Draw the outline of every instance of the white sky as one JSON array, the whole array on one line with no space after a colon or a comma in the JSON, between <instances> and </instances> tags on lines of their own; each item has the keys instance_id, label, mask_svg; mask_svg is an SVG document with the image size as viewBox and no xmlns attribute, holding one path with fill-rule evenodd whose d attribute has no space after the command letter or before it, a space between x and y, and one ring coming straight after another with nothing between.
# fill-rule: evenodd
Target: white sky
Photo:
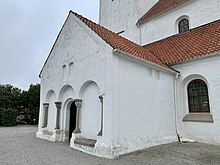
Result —
<instances>
[{"instance_id":1,"label":"white sky","mask_svg":"<svg viewBox=\"0 0 220 165\"><path fill-rule=\"evenodd\" d=\"M38 77L39 73L48 54L55 40L57 35L63 24L68 14L70 9L91 19L97 22L98 20L99 4L99 0L0 0L0 84L11 84L22 89L27 89L31 83L38 83L41 81Z\"/></svg>"}]
</instances>

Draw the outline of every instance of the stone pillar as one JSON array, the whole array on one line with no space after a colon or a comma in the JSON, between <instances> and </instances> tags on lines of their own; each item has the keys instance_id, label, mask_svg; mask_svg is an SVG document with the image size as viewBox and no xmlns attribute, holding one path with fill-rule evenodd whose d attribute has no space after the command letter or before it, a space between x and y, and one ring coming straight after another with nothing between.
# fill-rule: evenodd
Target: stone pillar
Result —
<instances>
[{"instance_id":1,"label":"stone pillar","mask_svg":"<svg viewBox=\"0 0 220 165\"><path fill-rule=\"evenodd\" d=\"M99 97L101 104L101 129L99 133L96 135L101 136L102 136L103 132L103 98L104 97L100 96Z\"/></svg>"},{"instance_id":2,"label":"stone pillar","mask_svg":"<svg viewBox=\"0 0 220 165\"><path fill-rule=\"evenodd\" d=\"M77 107L76 122L76 129L74 131L75 134L81 133L81 131L79 127L80 113L81 108L82 104L82 100L80 99L76 99L75 102L76 107Z\"/></svg>"},{"instance_id":3,"label":"stone pillar","mask_svg":"<svg viewBox=\"0 0 220 165\"><path fill-rule=\"evenodd\" d=\"M61 107L62 103L60 102L55 102L55 103L57 110L56 122L56 126L55 129L58 130L60 129L60 115Z\"/></svg>"},{"instance_id":4,"label":"stone pillar","mask_svg":"<svg viewBox=\"0 0 220 165\"><path fill-rule=\"evenodd\" d=\"M43 127L41 128L46 128L48 123L48 113L49 107L49 103L44 103L43 106Z\"/></svg>"}]
</instances>

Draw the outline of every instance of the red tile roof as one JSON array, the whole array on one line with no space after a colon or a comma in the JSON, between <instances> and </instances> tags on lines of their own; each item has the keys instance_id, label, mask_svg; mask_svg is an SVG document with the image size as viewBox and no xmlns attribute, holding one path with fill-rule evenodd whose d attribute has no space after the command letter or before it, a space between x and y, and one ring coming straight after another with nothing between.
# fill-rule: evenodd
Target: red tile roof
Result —
<instances>
[{"instance_id":1,"label":"red tile roof","mask_svg":"<svg viewBox=\"0 0 220 165\"><path fill-rule=\"evenodd\" d=\"M159 0L148 12L139 19L137 24L140 25L147 21L148 21L153 18L159 15L160 14L165 12L179 5L181 5L181 4L186 2L190 0Z\"/></svg>"},{"instance_id":2,"label":"red tile roof","mask_svg":"<svg viewBox=\"0 0 220 165\"><path fill-rule=\"evenodd\" d=\"M187 32L169 37L164 39L144 46L145 49L150 51L159 58L166 64L168 65L185 61L201 57L206 56L212 55L213 53L220 52L220 20L218 20L211 23L198 27Z\"/></svg>"},{"instance_id":3,"label":"red tile roof","mask_svg":"<svg viewBox=\"0 0 220 165\"><path fill-rule=\"evenodd\" d=\"M72 11L69 11L77 17L86 25L92 30L107 43L113 48L116 49L123 51L141 59L154 63L160 65L164 67L168 67L168 66L163 64L163 62L159 59L152 53L146 49L145 49L141 46L119 35L105 28L100 25L95 23L88 19Z\"/></svg>"},{"instance_id":4,"label":"red tile roof","mask_svg":"<svg viewBox=\"0 0 220 165\"><path fill-rule=\"evenodd\" d=\"M209 56L214 54L220 52L220 20L215 21L211 23L195 28L187 32L169 37L144 46L141 46L103 27L74 12L70 11L73 14L83 22L87 26L92 30L108 44L114 49L117 49L130 54L136 57L156 64L171 69L170 65L206 56ZM40 76L43 69L49 57L49 55L41 71ZM60 32L58 36L59 38Z\"/></svg>"}]
</instances>

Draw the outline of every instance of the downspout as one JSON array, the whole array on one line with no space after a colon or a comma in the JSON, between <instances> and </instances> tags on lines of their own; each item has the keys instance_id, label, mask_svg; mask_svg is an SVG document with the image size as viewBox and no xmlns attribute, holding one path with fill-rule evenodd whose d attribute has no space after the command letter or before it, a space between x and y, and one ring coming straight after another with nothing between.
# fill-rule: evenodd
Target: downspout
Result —
<instances>
[{"instance_id":1,"label":"downspout","mask_svg":"<svg viewBox=\"0 0 220 165\"><path fill-rule=\"evenodd\" d=\"M176 73L176 75L173 80L174 92L174 103L175 117L175 131L179 142L181 142L181 140L178 129L178 109L177 105L178 107L177 100L178 100L177 97L177 79L179 78L180 74L181 73Z\"/></svg>"}]
</instances>

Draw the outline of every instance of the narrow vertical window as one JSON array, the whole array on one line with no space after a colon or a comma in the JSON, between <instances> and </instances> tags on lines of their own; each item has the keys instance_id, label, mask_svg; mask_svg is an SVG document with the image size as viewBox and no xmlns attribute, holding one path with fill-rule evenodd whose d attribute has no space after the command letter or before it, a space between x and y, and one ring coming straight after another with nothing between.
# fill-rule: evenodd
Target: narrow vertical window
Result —
<instances>
[{"instance_id":1,"label":"narrow vertical window","mask_svg":"<svg viewBox=\"0 0 220 165\"><path fill-rule=\"evenodd\" d=\"M160 71L155 70L155 75L157 79L160 79Z\"/></svg>"},{"instance_id":2,"label":"narrow vertical window","mask_svg":"<svg viewBox=\"0 0 220 165\"><path fill-rule=\"evenodd\" d=\"M207 84L202 80L198 79L197 79L190 82L187 89L188 93L188 97L189 111L190 113L199 112L204 112L209 113L210 111L209 101L208 90Z\"/></svg>"},{"instance_id":3,"label":"narrow vertical window","mask_svg":"<svg viewBox=\"0 0 220 165\"><path fill-rule=\"evenodd\" d=\"M148 76L152 77L152 72L153 72L152 68L148 68L147 72L148 70Z\"/></svg>"},{"instance_id":4,"label":"narrow vertical window","mask_svg":"<svg viewBox=\"0 0 220 165\"><path fill-rule=\"evenodd\" d=\"M183 19L179 22L178 26L179 30L179 33L181 33L185 32L189 30L189 23L188 19Z\"/></svg>"},{"instance_id":5,"label":"narrow vertical window","mask_svg":"<svg viewBox=\"0 0 220 165\"><path fill-rule=\"evenodd\" d=\"M65 81L66 77L66 65L63 65L63 78Z\"/></svg>"},{"instance_id":6,"label":"narrow vertical window","mask_svg":"<svg viewBox=\"0 0 220 165\"><path fill-rule=\"evenodd\" d=\"M74 62L70 62L69 65L69 76L71 76L72 75L73 63Z\"/></svg>"}]
</instances>

